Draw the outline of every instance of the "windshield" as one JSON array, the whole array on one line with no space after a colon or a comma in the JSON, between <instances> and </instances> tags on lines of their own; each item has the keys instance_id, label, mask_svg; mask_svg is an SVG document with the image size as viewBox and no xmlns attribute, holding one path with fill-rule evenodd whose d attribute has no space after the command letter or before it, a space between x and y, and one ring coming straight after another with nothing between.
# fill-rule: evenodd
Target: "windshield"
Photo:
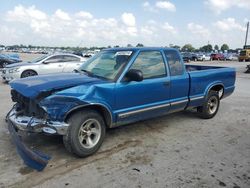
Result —
<instances>
[{"instance_id":1,"label":"windshield","mask_svg":"<svg viewBox=\"0 0 250 188\"><path fill-rule=\"evenodd\" d=\"M43 56L36 58L28 62L31 63L36 63L44 59L50 55L43 55Z\"/></svg>"},{"instance_id":2,"label":"windshield","mask_svg":"<svg viewBox=\"0 0 250 188\"><path fill-rule=\"evenodd\" d=\"M81 66L80 71L82 71L86 73L90 76L94 76L110 80L114 80L118 74L122 69L128 62L133 52L131 51L125 51L118 50L114 51L104 51L99 53L87 61Z\"/></svg>"}]
</instances>

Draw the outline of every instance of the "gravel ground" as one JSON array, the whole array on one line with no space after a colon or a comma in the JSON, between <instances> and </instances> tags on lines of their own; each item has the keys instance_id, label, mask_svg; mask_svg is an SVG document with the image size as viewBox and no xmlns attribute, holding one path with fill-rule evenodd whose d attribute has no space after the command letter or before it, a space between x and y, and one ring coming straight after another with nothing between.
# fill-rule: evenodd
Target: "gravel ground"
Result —
<instances>
[{"instance_id":1,"label":"gravel ground","mask_svg":"<svg viewBox=\"0 0 250 188\"><path fill-rule=\"evenodd\" d=\"M10 90L7 84L0 83L0 187L108 187L198 187L217 187L250 188L250 182L250 83L250 74L242 73L247 63L229 62L203 62L198 64L210 64L237 67L237 75L236 89L233 95L221 101L221 105L218 113L213 119L205 120L199 119L196 113L191 111L182 112L109 130L103 145L95 155L82 159L76 158L65 151L61 137L33 134L23 140L31 147L40 150L52 156L51 160L43 172L37 172L26 167L22 162L17 154L14 146L11 142L4 118L12 104L9 94Z\"/></svg>"}]
</instances>

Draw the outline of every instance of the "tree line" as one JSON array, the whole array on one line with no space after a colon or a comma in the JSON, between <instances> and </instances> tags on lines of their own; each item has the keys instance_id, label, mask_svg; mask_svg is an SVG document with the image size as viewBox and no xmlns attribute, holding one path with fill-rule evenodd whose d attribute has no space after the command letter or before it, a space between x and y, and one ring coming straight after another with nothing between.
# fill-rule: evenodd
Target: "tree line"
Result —
<instances>
[{"instance_id":1,"label":"tree line","mask_svg":"<svg viewBox=\"0 0 250 188\"><path fill-rule=\"evenodd\" d=\"M210 52L214 50L219 51L219 50L223 51L227 51L230 50L229 45L227 44L222 44L220 48L218 47L220 46L216 45L214 47L210 44L205 45L197 49L195 48L190 44L185 44L183 47L175 46L172 47L177 48L181 50L181 51L196 52L194 51Z\"/></svg>"}]
</instances>

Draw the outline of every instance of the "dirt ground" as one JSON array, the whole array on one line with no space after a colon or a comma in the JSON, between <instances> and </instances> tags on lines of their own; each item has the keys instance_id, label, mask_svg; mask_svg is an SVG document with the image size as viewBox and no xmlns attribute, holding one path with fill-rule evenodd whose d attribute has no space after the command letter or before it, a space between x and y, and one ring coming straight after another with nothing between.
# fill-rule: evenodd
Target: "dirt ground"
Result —
<instances>
[{"instance_id":1,"label":"dirt ground","mask_svg":"<svg viewBox=\"0 0 250 188\"><path fill-rule=\"evenodd\" d=\"M12 105L10 98L10 87L6 84L0 83L0 187L106 187L138 187L193 187L197 188L204 187L215 187L250 188L250 74L243 73L247 63L231 62L201 62L196 64L217 65L237 67L237 75L236 90L231 96L221 101L221 105L218 113L213 119L205 120L198 118L196 113L191 111L182 112L109 130L108 130L105 141L98 153L87 158L79 159L66 152L63 145L61 137L33 134L25 137L24 141L31 147L49 154L52 158L43 172L37 172L26 167L17 154L14 146L11 142L4 118L6 114Z\"/></svg>"}]
</instances>

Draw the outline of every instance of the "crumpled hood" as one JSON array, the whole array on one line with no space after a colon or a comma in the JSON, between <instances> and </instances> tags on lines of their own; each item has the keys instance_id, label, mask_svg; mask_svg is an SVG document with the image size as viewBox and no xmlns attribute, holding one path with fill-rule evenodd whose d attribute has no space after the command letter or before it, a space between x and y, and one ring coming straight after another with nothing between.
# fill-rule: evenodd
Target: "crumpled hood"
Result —
<instances>
[{"instance_id":1,"label":"crumpled hood","mask_svg":"<svg viewBox=\"0 0 250 188\"><path fill-rule=\"evenodd\" d=\"M61 73L59 74L47 75L30 77L16 80L12 81L9 83L11 87L21 94L26 97L33 98L37 97L40 93L55 90L65 89L71 87L77 86L79 85L99 83L106 82L106 81L97 78L91 77L89 77L83 74L77 73Z\"/></svg>"}]
</instances>

